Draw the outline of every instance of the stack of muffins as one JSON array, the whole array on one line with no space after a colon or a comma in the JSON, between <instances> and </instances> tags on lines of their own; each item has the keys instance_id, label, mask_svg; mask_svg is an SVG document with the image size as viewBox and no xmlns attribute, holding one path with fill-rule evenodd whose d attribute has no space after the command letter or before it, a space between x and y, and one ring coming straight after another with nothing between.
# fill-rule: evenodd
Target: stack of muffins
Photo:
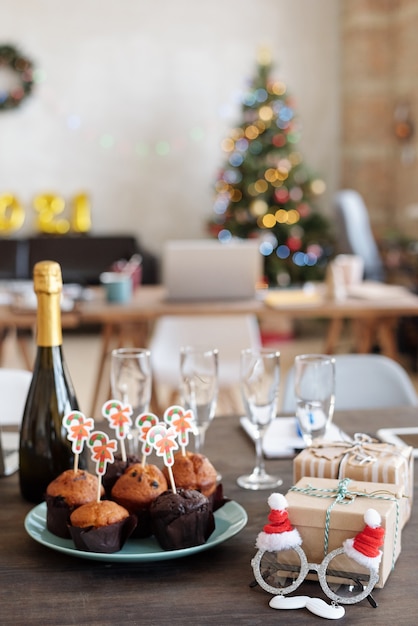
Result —
<instances>
[{"instance_id":1,"label":"stack of muffins","mask_svg":"<svg viewBox=\"0 0 418 626\"><path fill-rule=\"evenodd\" d=\"M115 463L109 463L103 476L99 478L83 470L67 470L50 483L46 492L47 516L47 527L50 532L61 537L73 539L76 548L86 551L111 553L119 551L129 537L144 538L153 535L163 550L175 550L204 544L215 528L213 511L223 504L222 489L217 482L217 472L208 458L203 455L184 451L174 454L174 462L170 469L175 485L169 488L170 476L166 465L162 470L156 465L139 461L139 457L127 457L125 461L116 455Z\"/></svg>"}]
</instances>

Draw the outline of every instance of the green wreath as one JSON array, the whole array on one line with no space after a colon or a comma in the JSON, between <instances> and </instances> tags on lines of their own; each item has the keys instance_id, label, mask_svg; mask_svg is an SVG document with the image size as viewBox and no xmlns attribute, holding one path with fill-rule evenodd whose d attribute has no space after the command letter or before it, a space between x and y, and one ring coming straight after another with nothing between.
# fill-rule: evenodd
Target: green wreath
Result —
<instances>
[{"instance_id":1,"label":"green wreath","mask_svg":"<svg viewBox=\"0 0 418 626\"><path fill-rule=\"evenodd\" d=\"M0 88L0 111L9 110L16 108L22 103L24 99L30 95L33 87L33 67L31 61L25 57L14 47L10 45L0 45L0 71L4 68L13 72L18 80L18 86L8 91Z\"/></svg>"}]
</instances>

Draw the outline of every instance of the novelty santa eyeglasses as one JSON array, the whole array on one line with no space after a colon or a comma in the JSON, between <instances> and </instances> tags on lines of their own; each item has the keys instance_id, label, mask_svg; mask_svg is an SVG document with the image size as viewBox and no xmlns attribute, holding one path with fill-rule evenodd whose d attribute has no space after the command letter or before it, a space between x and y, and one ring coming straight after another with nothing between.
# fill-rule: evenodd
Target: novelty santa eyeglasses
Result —
<instances>
[{"instance_id":1,"label":"novelty santa eyeglasses","mask_svg":"<svg viewBox=\"0 0 418 626\"><path fill-rule=\"evenodd\" d=\"M379 547L383 544L384 534L379 513L372 508L365 512L365 528L353 538L346 539L341 547L334 550L327 555L320 564L309 563L302 547L302 539L297 529L292 526L288 517L286 498L281 494L276 493L269 496L268 503L271 509L268 519L269 520L257 537L256 546L258 550L251 562L256 581L265 590L275 595L269 604L274 608L300 608L305 607L312 612L325 618L336 619L343 616L346 611L338 604L353 604L359 602L370 595L379 578L378 570L382 555ZM331 607L317 598L302 596L292 598L283 598L296 590L309 574L317 574L321 588L328 598L332 600ZM332 589L337 584L339 594Z\"/></svg>"}]
</instances>

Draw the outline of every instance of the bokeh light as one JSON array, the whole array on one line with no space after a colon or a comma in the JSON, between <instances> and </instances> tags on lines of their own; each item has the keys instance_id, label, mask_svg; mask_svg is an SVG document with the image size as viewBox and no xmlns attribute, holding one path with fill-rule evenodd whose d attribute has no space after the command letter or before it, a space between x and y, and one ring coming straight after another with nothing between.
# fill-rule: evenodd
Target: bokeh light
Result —
<instances>
[{"instance_id":1,"label":"bokeh light","mask_svg":"<svg viewBox=\"0 0 418 626\"><path fill-rule=\"evenodd\" d=\"M221 196L218 196L218 197L215 202L214 206L214 210L217 215L221 215L225 213L229 205L229 197L225 195Z\"/></svg>"},{"instance_id":2,"label":"bokeh light","mask_svg":"<svg viewBox=\"0 0 418 626\"><path fill-rule=\"evenodd\" d=\"M267 191L268 187L268 183L263 179L259 179L254 183L254 187L257 193L260 194L264 193Z\"/></svg>"},{"instance_id":3,"label":"bokeh light","mask_svg":"<svg viewBox=\"0 0 418 626\"><path fill-rule=\"evenodd\" d=\"M265 88L260 88L256 90L255 95L256 100L260 103L266 101L268 97L268 94Z\"/></svg>"},{"instance_id":4,"label":"bokeh light","mask_svg":"<svg viewBox=\"0 0 418 626\"><path fill-rule=\"evenodd\" d=\"M277 247L276 252L277 257L281 259L287 259L290 255L290 250L288 246L283 244Z\"/></svg>"},{"instance_id":5,"label":"bokeh light","mask_svg":"<svg viewBox=\"0 0 418 626\"><path fill-rule=\"evenodd\" d=\"M260 252L263 256L268 256L273 253L274 248L273 244L271 242L267 241L262 241L259 248Z\"/></svg>"},{"instance_id":6,"label":"bokeh light","mask_svg":"<svg viewBox=\"0 0 418 626\"><path fill-rule=\"evenodd\" d=\"M273 110L270 106L262 106L259 111L259 115L261 120L265 122L267 121L271 121L274 115Z\"/></svg>"},{"instance_id":7,"label":"bokeh light","mask_svg":"<svg viewBox=\"0 0 418 626\"><path fill-rule=\"evenodd\" d=\"M218 238L220 242L225 243L226 243L232 240L232 235L230 231L225 229L222 229L218 234Z\"/></svg>"},{"instance_id":8,"label":"bokeh light","mask_svg":"<svg viewBox=\"0 0 418 626\"><path fill-rule=\"evenodd\" d=\"M271 91L274 95L279 96L281 96L285 94L286 90L286 86L284 82L280 81L275 81L271 86Z\"/></svg>"},{"instance_id":9,"label":"bokeh light","mask_svg":"<svg viewBox=\"0 0 418 626\"><path fill-rule=\"evenodd\" d=\"M326 186L324 181L320 179L316 179L311 182L311 188L312 192L316 195L320 195L324 193L326 189Z\"/></svg>"},{"instance_id":10,"label":"bokeh light","mask_svg":"<svg viewBox=\"0 0 418 626\"><path fill-rule=\"evenodd\" d=\"M160 156L165 156L169 154L170 150L170 144L166 141L162 140L156 143L155 149L156 153Z\"/></svg>"},{"instance_id":11,"label":"bokeh light","mask_svg":"<svg viewBox=\"0 0 418 626\"><path fill-rule=\"evenodd\" d=\"M223 151L228 153L233 151L235 147L235 143L233 139L229 138L225 138L221 143L221 147Z\"/></svg>"},{"instance_id":12,"label":"bokeh light","mask_svg":"<svg viewBox=\"0 0 418 626\"><path fill-rule=\"evenodd\" d=\"M250 213L255 217L264 215L268 209L268 204L263 200L254 200L250 205Z\"/></svg>"},{"instance_id":13,"label":"bokeh light","mask_svg":"<svg viewBox=\"0 0 418 626\"><path fill-rule=\"evenodd\" d=\"M238 167L242 164L244 159L243 155L237 152L233 152L229 158L229 162L232 166L237 167Z\"/></svg>"},{"instance_id":14,"label":"bokeh light","mask_svg":"<svg viewBox=\"0 0 418 626\"><path fill-rule=\"evenodd\" d=\"M245 137L250 140L253 140L257 138L259 134L259 132L258 128L254 125L249 125L245 130Z\"/></svg>"},{"instance_id":15,"label":"bokeh light","mask_svg":"<svg viewBox=\"0 0 418 626\"><path fill-rule=\"evenodd\" d=\"M261 141L253 141L249 146L249 151L252 155L256 156L258 155L262 152L263 148L263 143L262 145Z\"/></svg>"},{"instance_id":16,"label":"bokeh light","mask_svg":"<svg viewBox=\"0 0 418 626\"><path fill-rule=\"evenodd\" d=\"M262 221L264 228L273 228L276 224L276 220L273 214L269 213L263 216Z\"/></svg>"}]
</instances>

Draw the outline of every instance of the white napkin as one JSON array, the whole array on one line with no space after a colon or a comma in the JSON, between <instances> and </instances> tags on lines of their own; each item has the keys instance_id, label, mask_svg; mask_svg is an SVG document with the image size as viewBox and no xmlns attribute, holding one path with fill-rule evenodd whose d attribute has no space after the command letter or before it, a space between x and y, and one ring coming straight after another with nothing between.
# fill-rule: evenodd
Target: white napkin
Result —
<instances>
[{"instance_id":1,"label":"white napkin","mask_svg":"<svg viewBox=\"0 0 418 626\"><path fill-rule=\"evenodd\" d=\"M386 284L374 281L363 281L362 283L350 286L347 290L348 295L352 298L356 298L370 300L400 298L408 297L411 293L406 287L399 285Z\"/></svg>"},{"instance_id":2,"label":"white napkin","mask_svg":"<svg viewBox=\"0 0 418 626\"><path fill-rule=\"evenodd\" d=\"M268 427L263 439L263 451L266 458L289 458L294 456L307 446L298 433L296 419L295 417L276 417ZM336 441L346 440L347 436L337 425L331 423L328 429L325 439ZM241 425L250 438L254 440L254 428L250 420L246 417L241 417L240 420Z\"/></svg>"}]
</instances>

